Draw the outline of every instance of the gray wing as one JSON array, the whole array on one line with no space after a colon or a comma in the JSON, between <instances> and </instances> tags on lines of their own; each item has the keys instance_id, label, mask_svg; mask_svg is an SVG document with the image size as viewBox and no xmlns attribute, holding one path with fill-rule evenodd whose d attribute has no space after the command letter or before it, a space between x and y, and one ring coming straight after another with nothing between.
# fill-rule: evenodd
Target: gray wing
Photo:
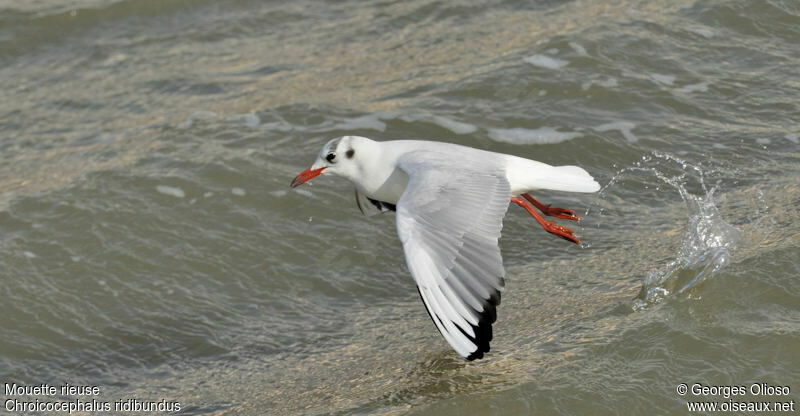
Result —
<instances>
[{"instance_id":1,"label":"gray wing","mask_svg":"<svg viewBox=\"0 0 800 416\"><path fill-rule=\"evenodd\" d=\"M496 319L496 307L500 302L500 293L504 287L504 270L498 243L511 192L500 161L496 159L454 160L451 155L417 151L406 154L398 160L398 166L409 175L409 183L397 206L397 223L398 233L403 245L408 266L417 284L420 295L434 323L443 336L458 353L469 360L480 358L489 351L492 338L492 325Z\"/></svg>"}]
</instances>

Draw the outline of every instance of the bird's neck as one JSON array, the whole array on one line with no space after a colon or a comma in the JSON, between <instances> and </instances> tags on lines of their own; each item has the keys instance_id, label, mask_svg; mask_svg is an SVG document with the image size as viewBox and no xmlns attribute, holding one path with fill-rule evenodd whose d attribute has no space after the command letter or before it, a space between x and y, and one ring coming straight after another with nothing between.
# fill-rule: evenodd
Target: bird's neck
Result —
<instances>
[{"instance_id":1,"label":"bird's neck","mask_svg":"<svg viewBox=\"0 0 800 416\"><path fill-rule=\"evenodd\" d=\"M358 190L370 198L389 203L396 204L405 189L408 182L408 175L397 167L397 159L399 155L395 152L388 151L381 142L370 141L364 150L367 157L362 158L357 171L348 179L355 185Z\"/></svg>"}]
</instances>

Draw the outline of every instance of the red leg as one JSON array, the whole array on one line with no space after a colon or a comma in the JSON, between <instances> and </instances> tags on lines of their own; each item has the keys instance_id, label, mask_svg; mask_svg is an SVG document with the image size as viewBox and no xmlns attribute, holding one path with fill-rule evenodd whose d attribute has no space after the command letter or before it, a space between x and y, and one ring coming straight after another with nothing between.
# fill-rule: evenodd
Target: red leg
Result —
<instances>
[{"instance_id":1,"label":"red leg","mask_svg":"<svg viewBox=\"0 0 800 416\"><path fill-rule=\"evenodd\" d=\"M573 236L573 231L567 228L554 223L545 221L525 200L519 197L511 197L511 201L525 209L546 231L576 244L579 244L579 240Z\"/></svg>"},{"instance_id":2,"label":"red leg","mask_svg":"<svg viewBox=\"0 0 800 416\"><path fill-rule=\"evenodd\" d=\"M527 193L521 194L521 196L531 203L545 215L563 219L576 221L581 219L575 215L575 211L570 209L558 208L550 207L550 205L545 205L539 202Z\"/></svg>"}]
</instances>

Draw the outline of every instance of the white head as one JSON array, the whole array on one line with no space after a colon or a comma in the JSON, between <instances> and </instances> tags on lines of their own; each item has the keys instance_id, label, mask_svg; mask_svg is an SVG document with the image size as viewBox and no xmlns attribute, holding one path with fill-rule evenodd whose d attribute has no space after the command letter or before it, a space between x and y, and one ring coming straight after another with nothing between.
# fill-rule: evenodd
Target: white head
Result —
<instances>
[{"instance_id":1,"label":"white head","mask_svg":"<svg viewBox=\"0 0 800 416\"><path fill-rule=\"evenodd\" d=\"M321 174L333 174L347 178L353 181L362 176L364 169L364 155L374 151L374 147L377 143L367 138L358 136L343 136L331 140L323 146L312 166L299 174L291 183L291 187L296 187Z\"/></svg>"}]
</instances>

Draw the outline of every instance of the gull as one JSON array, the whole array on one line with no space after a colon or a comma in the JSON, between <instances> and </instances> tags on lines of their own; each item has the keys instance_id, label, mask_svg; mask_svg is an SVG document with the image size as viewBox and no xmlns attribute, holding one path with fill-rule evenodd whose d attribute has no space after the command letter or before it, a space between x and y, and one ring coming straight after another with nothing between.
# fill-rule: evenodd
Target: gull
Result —
<instances>
[{"instance_id":1,"label":"gull","mask_svg":"<svg viewBox=\"0 0 800 416\"><path fill-rule=\"evenodd\" d=\"M418 291L431 319L443 337L458 354L470 361L481 358L491 349L492 326L505 284L505 273L498 241L501 235L502 223L510 202L524 208L544 230L575 244L580 243L570 229L546 220L536 210L547 216L568 220L580 220L573 210L551 207L536 200L528 193L538 190L590 193L598 191L600 186L585 169L575 166L555 166L515 156L487 151L449 143L416 140L376 141L361 136L344 136L330 140L324 145L311 167L300 173L290 184L294 188L320 175L334 174L343 177L354 185L357 205L366 216L395 210L397 233L402 243L408 268L416 283Z\"/></svg>"}]
</instances>

